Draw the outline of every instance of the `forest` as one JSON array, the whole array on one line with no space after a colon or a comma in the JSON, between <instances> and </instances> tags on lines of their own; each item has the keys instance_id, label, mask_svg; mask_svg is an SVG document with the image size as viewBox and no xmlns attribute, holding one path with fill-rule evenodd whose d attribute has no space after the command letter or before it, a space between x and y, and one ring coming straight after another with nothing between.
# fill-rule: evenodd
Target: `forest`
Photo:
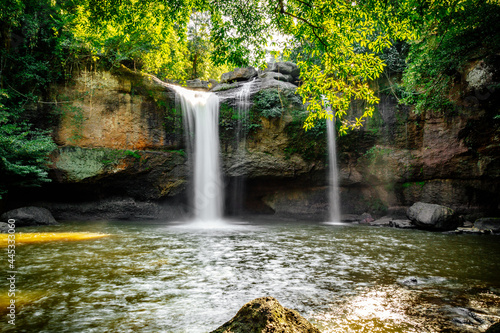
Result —
<instances>
[{"instance_id":1,"label":"forest","mask_svg":"<svg viewBox=\"0 0 500 333\"><path fill-rule=\"evenodd\" d=\"M207 0L14 0L0 4L0 36L2 47L0 51L0 172L2 179L0 194L5 194L11 186L37 186L48 180L45 164L46 157L55 147L48 130L35 126L38 106L50 107L59 101L48 100L51 85L69 80L80 69L112 69L122 65L134 70L152 74L163 80L183 82L188 79L218 79L222 73L246 65L264 68L266 54L299 64L301 84L297 92L307 106L309 115L304 124L304 130L312 128L318 119L335 117L340 135L360 127L372 115L378 102L369 83L381 76L396 73L400 78L389 88L400 103L413 106L417 110L434 110L438 112L451 112L455 109L451 91L463 66L472 59L484 59L500 52L500 10L497 0L384 0L335 1L313 0L268 1L254 0L239 1ZM350 106L355 101L362 104L365 112L354 120L348 115ZM499 122L498 113L492 121Z\"/></svg>"}]
</instances>

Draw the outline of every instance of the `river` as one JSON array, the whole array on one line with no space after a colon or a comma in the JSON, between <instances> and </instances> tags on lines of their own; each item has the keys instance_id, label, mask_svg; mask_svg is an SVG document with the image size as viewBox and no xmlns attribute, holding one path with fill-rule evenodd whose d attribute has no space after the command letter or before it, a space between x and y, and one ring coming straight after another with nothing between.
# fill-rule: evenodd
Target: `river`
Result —
<instances>
[{"instance_id":1,"label":"river","mask_svg":"<svg viewBox=\"0 0 500 333\"><path fill-rule=\"evenodd\" d=\"M295 309L325 332L439 332L446 329L459 332L478 332L500 315L500 244L498 236L450 235L422 231L345 225L327 225L286 220L276 221L255 218L245 223L232 222L229 227L201 228L166 222L66 222L59 226L23 229L22 231L78 231L108 233L109 237L84 241L18 245L16 254L18 295L23 302L16 317L16 332L210 332L234 316L244 303L258 297L273 296L284 306ZM13 331L3 321L3 331ZM469 311L472 316L469 320L461 311Z\"/></svg>"}]
</instances>

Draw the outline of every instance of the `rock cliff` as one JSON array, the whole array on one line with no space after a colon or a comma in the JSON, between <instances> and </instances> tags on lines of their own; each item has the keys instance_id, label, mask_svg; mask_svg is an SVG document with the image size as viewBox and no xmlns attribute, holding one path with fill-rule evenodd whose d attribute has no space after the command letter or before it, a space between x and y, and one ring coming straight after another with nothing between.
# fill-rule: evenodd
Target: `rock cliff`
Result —
<instances>
[{"instance_id":1,"label":"rock cliff","mask_svg":"<svg viewBox=\"0 0 500 333\"><path fill-rule=\"evenodd\" d=\"M53 209L56 218L95 218L101 216L112 218L165 217L176 218L189 212L186 198L189 194L189 167L184 148L182 117L173 93L158 79L122 68L113 72L81 72L71 84L53 89L58 101L59 124L54 130L54 136L60 147L51 157L51 174L54 181L40 190L13 193L13 205L41 200L41 205ZM476 61L465 70L459 85L456 111L445 115L438 112L415 114L410 108L399 106L395 97L378 93L381 100L377 113L363 128L339 139L338 146L340 165L341 203L343 213L360 214L364 212L381 215L387 212L400 213L417 201L440 204L451 207L459 214L487 213L494 214L500 210L500 147L499 91L492 88L500 82L500 74L493 65ZM211 88L221 99L220 134L228 206L232 205L232 198L238 194L243 204L238 213L262 213L322 219L326 216L328 208L326 154L326 126L319 124L308 133L301 130L306 111L294 91L299 80L297 67L290 63L277 63L262 71L240 69L223 76L224 82ZM239 90L250 81L248 119L243 125L238 123Z\"/></svg>"}]
</instances>

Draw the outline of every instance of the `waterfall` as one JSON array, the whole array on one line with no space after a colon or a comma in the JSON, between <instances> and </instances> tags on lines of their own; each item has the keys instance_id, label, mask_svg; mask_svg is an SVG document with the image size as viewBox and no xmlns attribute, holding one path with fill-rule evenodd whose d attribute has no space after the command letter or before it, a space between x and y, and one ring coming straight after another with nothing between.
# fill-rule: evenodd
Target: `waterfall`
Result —
<instances>
[{"instance_id":1,"label":"waterfall","mask_svg":"<svg viewBox=\"0 0 500 333\"><path fill-rule=\"evenodd\" d=\"M193 181L193 187L192 206L194 210L194 216L196 220L205 221L216 221L222 219L223 207L223 187L220 168L219 143L219 99L216 94L189 90L175 86L170 86L175 90L180 101L184 117L184 122L189 160L191 161L191 169L194 170Z\"/></svg>"},{"instance_id":2,"label":"waterfall","mask_svg":"<svg viewBox=\"0 0 500 333\"><path fill-rule=\"evenodd\" d=\"M330 210L330 222L339 223L341 222L340 201L338 179L338 170L337 159L336 142L335 117L333 121L326 119L327 124L328 150L329 156L330 190L329 196Z\"/></svg>"},{"instance_id":3,"label":"waterfall","mask_svg":"<svg viewBox=\"0 0 500 333\"><path fill-rule=\"evenodd\" d=\"M242 159L246 153L246 137L248 132L249 116L249 111L251 104L250 100L251 86L253 85L255 78L252 81L244 83L241 87L236 96L236 103L238 114L238 121L235 134L235 149L234 154ZM244 208L243 206L246 185L244 176L233 177L231 188L230 207L230 213L233 215L237 215L242 213Z\"/></svg>"},{"instance_id":4,"label":"waterfall","mask_svg":"<svg viewBox=\"0 0 500 333\"><path fill-rule=\"evenodd\" d=\"M236 134L236 138L238 145L238 150L240 150L240 143L242 143L245 149L246 137L248 129L249 117L249 111L251 103L249 99L251 90L251 86L253 85L255 78L252 81L244 83L241 88L237 95L238 118L238 122Z\"/></svg>"}]
</instances>

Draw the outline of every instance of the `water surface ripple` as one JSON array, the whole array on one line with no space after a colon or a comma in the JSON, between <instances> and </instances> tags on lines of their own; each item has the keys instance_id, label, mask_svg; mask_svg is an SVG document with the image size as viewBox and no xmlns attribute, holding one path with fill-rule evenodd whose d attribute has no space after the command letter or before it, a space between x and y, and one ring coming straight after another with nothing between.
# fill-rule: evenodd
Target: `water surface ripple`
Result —
<instances>
[{"instance_id":1,"label":"water surface ripple","mask_svg":"<svg viewBox=\"0 0 500 333\"><path fill-rule=\"evenodd\" d=\"M52 231L84 231L109 233L111 237L88 241L72 242L58 242L18 246L17 260L19 289L28 299L17 316L15 332L209 332L231 318L243 304L255 298L269 295L278 299L282 305L295 309L326 332L438 332L444 330L478 332L500 315L500 242L493 236L449 235L419 231L353 226L336 226L296 222L264 223L255 222L232 227L201 230L158 222L144 223L98 221L89 223L66 223L61 226L35 230ZM457 325L452 313L454 308L465 308L478 313L482 322ZM407 286L402 281L414 276L421 282ZM3 331L10 331L2 321Z\"/></svg>"}]
</instances>

